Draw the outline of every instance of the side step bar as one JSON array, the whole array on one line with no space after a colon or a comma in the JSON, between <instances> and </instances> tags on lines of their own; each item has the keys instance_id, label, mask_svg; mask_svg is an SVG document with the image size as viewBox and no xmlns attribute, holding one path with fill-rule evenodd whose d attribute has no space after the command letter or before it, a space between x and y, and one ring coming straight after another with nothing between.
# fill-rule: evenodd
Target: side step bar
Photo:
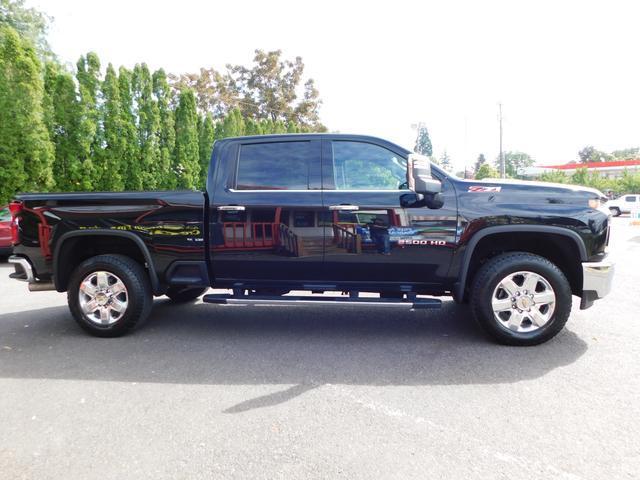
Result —
<instances>
[{"instance_id":1,"label":"side step bar","mask_svg":"<svg viewBox=\"0 0 640 480\"><path fill-rule=\"evenodd\" d=\"M203 302L215 304L254 305L258 304L281 305L310 305L314 304L323 305L341 304L342 305L364 305L386 307L407 307L413 309L436 309L441 307L441 300L429 298L418 298L402 300L398 299L372 298L362 297L336 296L332 297L328 296L275 296L243 295L239 296L228 294L208 294L203 297Z\"/></svg>"}]
</instances>

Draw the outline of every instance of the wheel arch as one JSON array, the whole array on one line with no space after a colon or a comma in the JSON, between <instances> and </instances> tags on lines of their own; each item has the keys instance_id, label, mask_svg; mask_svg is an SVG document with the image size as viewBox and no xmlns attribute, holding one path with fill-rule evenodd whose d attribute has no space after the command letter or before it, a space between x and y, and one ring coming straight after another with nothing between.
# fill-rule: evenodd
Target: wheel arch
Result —
<instances>
[{"instance_id":1,"label":"wheel arch","mask_svg":"<svg viewBox=\"0 0 640 480\"><path fill-rule=\"evenodd\" d=\"M161 294L160 284L151 255L144 241L138 236L131 232L98 229L89 231L74 231L63 234L56 243L53 256L53 279L56 290L60 292L66 291L69 280L74 269L88 257L103 254L123 254L137 260L145 269L149 277L152 289L154 294ZM109 245L108 247L104 245L105 240Z\"/></svg>"},{"instance_id":2,"label":"wheel arch","mask_svg":"<svg viewBox=\"0 0 640 480\"><path fill-rule=\"evenodd\" d=\"M504 225L485 228L475 233L466 246L457 280L453 289L454 298L462 303L467 297L467 287L472 280L479 266L479 262L488 257L483 256L493 250L500 250L501 246L506 249L500 251L522 251L541 255L556 264L563 272L570 282L574 294L579 294L582 286L582 277L581 262L587 261L587 251L583 240L577 232L561 227L538 225ZM551 247L558 247L560 251L556 252Z\"/></svg>"}]
</instances>

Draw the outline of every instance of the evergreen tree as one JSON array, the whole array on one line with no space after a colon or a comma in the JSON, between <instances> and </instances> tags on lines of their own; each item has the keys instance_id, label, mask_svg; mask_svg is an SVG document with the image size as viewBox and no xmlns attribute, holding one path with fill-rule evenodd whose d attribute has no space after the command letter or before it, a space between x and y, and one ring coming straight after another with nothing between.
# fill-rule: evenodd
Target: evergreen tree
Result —
<instances>
[{"instance_id":1,"label":"evergreen tree","mask_svg":"<svg viewBox=\"0 0 640 480\"><path fill-rule=\"evenodd\" d=\"M442 168L448 172L451 172L453 169L453 167L450 156L448 154L445 150L440 158L439 163L439 164Z\"/></svg>"},{"instance_id":2,"label":"evergreen tree","mask_svg":"<svg viewBox=\"0 0 640 480\"><path fill-rule=\"evenodd\" d=\"M72 76L65 71L56 69L55 78L47 79L54 84L50 89L51 101L53 108L51 123L52 140L55 146L55 159L53 167L57 190L66 191L75 191L90 190L92 186L90 179L84 172L82 160L82 148L80 136L82 117L82 109L77 96L76 85Z\"/></svg>"},{"instance_id":3,"label":"evergreen tree","mask_svg":"<svg viewBox=\"0 0 640 480\"><path fill-rule=\"evenodd\" d=\"M281 120L279 120L274 123L274 126L273 133L279 134L283 134L287 132L287 127L285 123Z\"/></svg>"},{"instance_id":4,"label":"evergreen tree","mask_svg":"<svg viewBox=\"0 0 640 480\"><path fill-rule=\"evenodd\" d=\"M99 184L103 174L100 158L101 148L101 136L99 130L100 113L98 107L98 98L100 86L100 62L98 56L90 51L86 56L81 56L77 63L77 72L76 77L78 82L82 115L79 131L79 138L81 150L81 160L83 165L84 183L94 188Z\"/></svg>"},{"instance_id":5,"label":"evergreen tree","mask_svg":"<svg viewBox=\"0 0 640 480\"><path fill-rule=\"evenodd\" d=\"M147 64L135 65L133 73L133 84L134 100L137 107L138 127L138 142L140 149L140 164L142 168L142 177L143 189L148 190L155 189L160 182L163 174L159 169L160 156L159 137L158 133L160 129L160 116L157 103L153 96L153 90L151 76Z\"/></svg>"},{"instance_id":6,"label":"evergreen tree","mask_svg":"<svg viewBox=\"0 0 640 480\"><path fill-rule=\"evenodd\" d=\"M200 169L200 177L199 187L202 188L206 183L206 178L210 161L214 139L214 126L212 118L210 114L206 114L203 119L199 123L199 147Z\"/></svg>"},{"instance_id":7,"label":"evergreen tree","mask_svg":"<svg viewBox=\"0 0 640 480\"><path fill-rule=\"evenodd\" d=\"M131 191L142 190L143 186L142 175L142 168L140 164L140 159L136 123L134 111L132 90L131 83L132 75L130 71L121 66L119 70L118 81L122 121L122 129L121 134L123 139L124 151L121 160L124 188Z\"/></svg>"},{"instance_id":8,"label":"evergreen tree","mask_svg":"<svg viewBox=\"0 0 640 480\"><path fill-rule=\"evenodd\" d=\"M222 122L222 138L241 136L245 134L245 123L240 110L238 109L233 109L225 116ZM260 134L266 133L262 126L262 122L261 122L258 130Z\"/></svg>"},{"instance_id":9,"label":"evergreen tree","mask_svg":"<svg viewBox=\"0 0 640 480\"><path fill-rule=\"evenodd\" d=\"M485 154L480 154L477 159L474 168L474 174L477 174L481 166L486 163L486 159L484 155Z\"/></svg>"},{"instance_id":10,"label":"evergreen tree","mask_svg":"<svg viewBox=\"0 0 640 480\"><path fill-rule=\"evenodd\" d=\"M178 105L176 111L176 134L175 155L177 178L177 186L182 188L192 189L198 185L200 170L196 104L194 92L189 89L185 89L179 94Z\"/></svg>"},{"instance_id":11,"label":"evergreen tree","mask_svg":"<svg viewBox=\"0 0 640 480\"><path fill-rule=\"evenodd\" d=\"M43 109L43 97L44 91L42 69L32 44L28 40L22 39L12 27L2 26L0 30L0 202L5 202L19 190L44 190L52 188L54 184L52 169L54 155L53 148L45 123L45 117Z\"/></svg>"},{"instance_id":12,"label":"evergreen tree","mask_svg":"<svg viewBox=\"0 0 640 480\"><path fill-rule=\"evenodd\" d=\"M122 160L126 148L125 141L122 135L123 114L121 109L118 79L114 68L110 63L107 68L102 88L102 97L104 102L101 108L104 133L104 149L102 153L102 172L97 189L108 191L122 191L124 187Z\"/></svg>"},{"instance_id":13,"label":"evergreen tree","mask_svg":"<svg viewBox=\"0 0 640 480\"><path fill-rule=\"evenodd\" d=\"M171 93L164 70L160 69L153 73L153 89L155 97L157 101L160 123L158 135L158 143L160 151L159 160L159 169L158 188L169 189L175 188L176 184L176 177L173 168L173 153L175 146L175 117L174 112L171 107L172 100Z\"/></svg>"},{"instance_id":14,"label":"evergreen tree","mask_svg":"<svg viewBox=\"0 0 640 480\"><path fill-rule=\"evenodd\" d=\"M245 135L258 135L260 134L260 130L259 125L253 118L248 118L245 122Z\"/></svg>"},{"instance_id":15,"label":"evergreen tree","mask_svg":"<svg viewBox=\"0 0 640 480\"><path fill-rule=\"evenodd\" d=\"M432 144L429 135L427 128L423 124L419 124L418 129L415 146L414 148L415 152L424 155L428 156L432 156L433 154Z\"/></svg>"}]
</instances>

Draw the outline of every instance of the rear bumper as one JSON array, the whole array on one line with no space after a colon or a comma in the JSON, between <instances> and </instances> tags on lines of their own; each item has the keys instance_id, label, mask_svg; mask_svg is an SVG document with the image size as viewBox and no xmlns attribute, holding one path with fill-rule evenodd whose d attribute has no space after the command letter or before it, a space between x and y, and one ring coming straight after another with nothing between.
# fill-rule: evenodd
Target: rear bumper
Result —
<instances>
[{"instance_id":1,"label":"rear bumper","mask_svg":"<svg viewBox=\"0 0 640 480\"><path fill-rule=\"evenodd\" d=\"M15 272L9 275L11 279L12 278L18 280L27 282L31 284L35 282L35 279L32 266L30 262L26 258L17 256L11 256L8 260L9 263L14 264Z\"/></svg>"},{"instance_id":2,"label":"rear bumper","mask_svg":"<svg viewBox=\"0 0 640 480\"><path fill-rule=\"evenodd\" d=\"M583 278L582 299L580 308L585 309L591 307L594 301L604 297L611 291L612 281L615 270L615 263L606 260L599 262L582 262Z\"/></svg>"}]
</instances>

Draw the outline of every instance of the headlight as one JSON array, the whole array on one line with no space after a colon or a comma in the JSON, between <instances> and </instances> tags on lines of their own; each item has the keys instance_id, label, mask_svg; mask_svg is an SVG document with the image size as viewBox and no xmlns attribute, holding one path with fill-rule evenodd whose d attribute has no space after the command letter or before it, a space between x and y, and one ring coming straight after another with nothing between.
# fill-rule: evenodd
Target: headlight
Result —
<instances>
[{"instance_id":1,"label":"headlight","mask_svg":"<svg viewBox=\"0 0 640 480\"><path fill-rule=\"evenodd\" d=\"M601 200L598 198L594 199L589 199L588 204L590 208L594 209L598 209L601 205Z\"/></svg>"}]
</instances>

